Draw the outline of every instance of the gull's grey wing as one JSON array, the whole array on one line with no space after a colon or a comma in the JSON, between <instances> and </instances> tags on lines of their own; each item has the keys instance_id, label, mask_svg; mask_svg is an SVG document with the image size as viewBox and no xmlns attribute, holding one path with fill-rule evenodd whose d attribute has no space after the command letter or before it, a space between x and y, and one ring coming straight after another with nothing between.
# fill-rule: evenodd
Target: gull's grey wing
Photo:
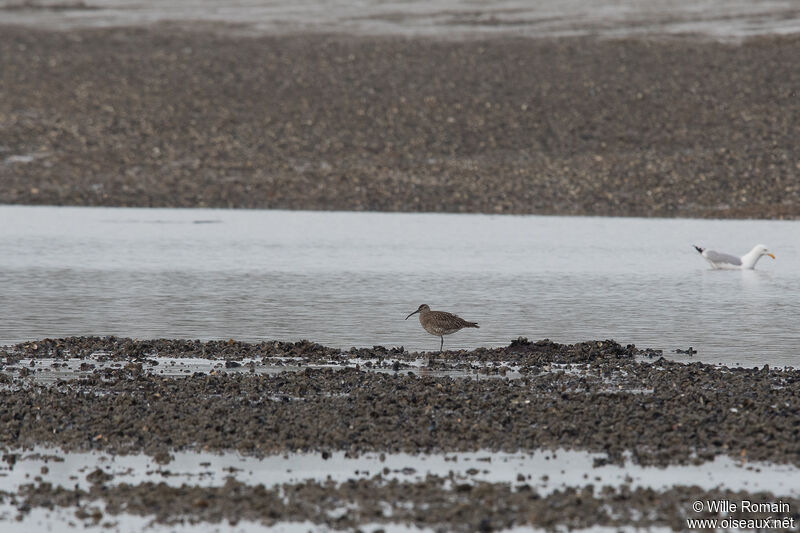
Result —
<instances>
[{"instance_id":1,"label":"gull's grey wing","mask_svg":"<svg viewBox=\"0 0 800 533\"><path fill-rule=\"evenodd\" d=\"M742 264L741 258L728 254L718 252L711 250L706 250L703 254L705 258L711 262L716 264L723 263L737 266L741 266Z\"/></svg>"}]
</instances>

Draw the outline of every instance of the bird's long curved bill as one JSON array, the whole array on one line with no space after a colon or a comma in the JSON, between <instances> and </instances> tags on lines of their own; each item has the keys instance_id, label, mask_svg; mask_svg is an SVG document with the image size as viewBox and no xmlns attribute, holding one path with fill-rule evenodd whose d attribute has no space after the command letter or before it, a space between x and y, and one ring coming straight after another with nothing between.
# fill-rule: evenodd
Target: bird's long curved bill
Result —
<instances>
[{"instance_id":1,"label":"bird's long curved bill","mask_svg":"<svg viewBox=\"0 0 800 533\"><path fill-rule=\"evenodd\" d=\"M765 254L769 256L774 259L775 259L775 255L774 255L771 253L770 253Z\"/></svg>"},{"instance_id":2,"label":"bird's long curved bill","mask_svg":"<svg viewBox=\"0 0 800 533\"><path fill-rule=\"evenodd\" d=\"M413 312L408 315L405 319L406 320L411 316L412 316L420 311L418 310L417 310Z\"/></svg>"}]
</instances>

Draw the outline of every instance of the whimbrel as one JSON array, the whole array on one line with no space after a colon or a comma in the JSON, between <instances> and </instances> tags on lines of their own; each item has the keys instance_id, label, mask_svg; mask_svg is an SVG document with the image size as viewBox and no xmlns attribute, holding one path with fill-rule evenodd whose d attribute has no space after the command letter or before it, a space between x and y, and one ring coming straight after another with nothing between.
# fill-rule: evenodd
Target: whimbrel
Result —
<instances>
[{"instance_id":1,"label":"whimbrel","mask_svg":"<svg viewBox=\"0 0 800 533\"><path fill-rule=\"evenodd\" d=\"M759 243L749 252L743 256L739 257L728 254L705 249L701 247L693 246L711 265L715 269L733 269L752 270L760 258L765 255L775 259L774 255L768 251L767 247Z\"/></svg>"},{"instance_id":2,"label":"whimbrel","mask_svg":"<svg viewBox=\"0 0 800 533\"><path fill-rule=\"evenodd\" d=\"M440 336L441 341L440 346L440 353L443 348L443 336L454 333L464 328L479 328L478 324L474 322L468 322L454 314L442 311L432 311L428 305L422 303L417 310L409 314L406 319L415 314L419 313L419 319L422 326L428 333L436 336Z\"/></svg>"}]
</instances>

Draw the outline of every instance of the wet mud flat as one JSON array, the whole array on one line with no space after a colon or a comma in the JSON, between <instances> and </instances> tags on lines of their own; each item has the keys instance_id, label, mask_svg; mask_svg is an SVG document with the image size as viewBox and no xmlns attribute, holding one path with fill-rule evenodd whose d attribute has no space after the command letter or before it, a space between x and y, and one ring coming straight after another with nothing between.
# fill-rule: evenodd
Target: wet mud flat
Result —
<instances>
[{"instance_id":1,"label":"wet mud flat","mask_svg":"<svg viewBox=\"0 0 800 533\"><path fill-rule=\"evenodd\" d=\"M567 489L541 498L524 483L514 485L482 483L446 487L447 480L431 476L423 483L382 483L379 475L373 480L337 484L312 482L285 486L271 490L230 481L221 487L200 488L192 487L173 488L154 483L108 488L100 480L88 490L59 488L44 484L26 486L16 495L3 495L4 499L24 507L72 507L77 502L85 502L74 515L84 523L114 527L115 516L121 513L152 516L159 523L179 523L188 517L193 523L226 521L234 524L247 520L270 526L283 523L308 521L337 530L356 530L365 524L373 525L367 531L382 531L381 523L410 524L439 531L491 531L526 526L555 530L604 526L666 527L685 531L687 515L697 518L716 518L718 513L684 511L695 501L729 500L734 501L780 502L790 509L797 509L800 499L777 499L774 494L725 491L702 491L692 487L676 487L664 492L618 489ZM735 512L728 518L751 521L749 525L771 530L796 530L799 514L791 511Z\"/></svg>"},{"instance_id":2,"label":"wet mud flat","mask_svg":"<svg viewBox=\"0 0 800 533\"><path fill-rule=\"evenodd\" d=\"M504 36L459 41L330 35L238 36L220 26L157 26L56 32L9 26L0 29L0 181L0 203L111 206L216 207L585 215L795 218L800 215L799 161L797 131L800 37L759 37L739 43L720 43L698 38L611 39L575 38L529 39Z\"/></svg>"},{"instance_id":3,"label":"wet mud flat","mask_svg":"<svg viewBox=\"0 0 800 533\"><path fill-rule=\"evenodd\" d=\"M487 462L472 473L492 468L492 453L535 453L545 449L594 452L593 467L599 471L612 465L701 465L722 455L755 472L772 464L784 469L800 467L800 371L792 369L730 368L672 362L653 352L604 340L568 345L520 339L503 348L429 354L409 353L400 348L336 350L313 343L159 340L141 341L108 337L83 337L30 342L4 348L0 354L0 444L7 467L24 463L27 449L45 446L67 453L93 451L119 456L144 453L166 471L183 450L238 454L256 458L300 453L318 455L325 463L365 455L487 453ZM669 489L597 485L588 471L584 482L543 492L534 470L502 482L460 478L437 471L415 479L394 478L386 467L343 480L299 479L278 485L233 479L209 487L191 483L175 486L150 480L114 483L114 474L102 470L81 474L91 486L54 485L44 474L2 498L23 514L35 508L78 506L85 522L98 522L125 513L153 516L162 523L187 519L212 522L250 520L265 524L303 520L344 528L373 523L410 523L422 527L490 530L517 525L584 527L594 525L660 525L674 527L687 517L702 517L688 506L696 500L745 498L762 501L789 501L791 510L771 517L797 517L796 490L751 491L721 487L715 490L693 486L691 477ZM157 373L166 360L202 358L212 361L204 370L176 376ZM71 376L46 379L69 360Z\"/></svg>"},{"instance_id":4,"label":"wet mud flat","mask_svg":"<svg viewBox=\"0 0 800 533\"><path fill-rule=\"evenodd\" d=\"M105 449L120 453L155 453L192 447L260 454L316 450L411 452L492 450L505 451L561 447L603 452L615 461L627 450L638 464L662 464L700 460L721 454L800 465L800 371L794 369L732 368L672 362L647 350L606 340L564 345L546 341L532 342L522 338L503 348L419 354L405 352L402 347L338 350L312 343L160 340L144 341L106 337L79 337L23 343L2 350L3 379L0 445L54 444L69 449ZM158 356L179 356L218 360L217 366L179 378L158 375ZM85 358L72 379L43 384L36 380L57 369L59 359ZM285 365L286 372L260 373L255 369ZM117 362L118 366L95 367L100 358ZM471 375L492 375L498 379L471 379Z\"/></svg>"}]
</instances>

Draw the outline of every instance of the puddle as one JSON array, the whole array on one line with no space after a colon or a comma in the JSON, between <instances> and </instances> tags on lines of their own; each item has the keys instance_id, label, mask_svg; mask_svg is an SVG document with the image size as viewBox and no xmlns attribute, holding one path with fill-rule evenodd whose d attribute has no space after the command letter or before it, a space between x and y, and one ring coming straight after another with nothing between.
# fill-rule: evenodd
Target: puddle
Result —
<instances>
[{"instance_id":1,"label":"puddle","mask_svg":"<svg viewBox=\"0 0 800 533\"><path fill-rule=\"evenodd\" d=\"M33 509L18 521L14 519L19 513L14 506L0 503L0 521L3 527L3 533L32 533L75 530L95 532L122 533L193 533L199 530L199 524L190 522L167 525L153 523L150 518L128 514L106 515L96 524L91 521L81 521L75 518L75 508L57 508L50 510L39 508ZM201 522L203 533L251 533L260 532L281 533L329 533L343 531L310 522L279 522L269 526L256 522L241 520L235 526L226 522L218 523ZM359 525L359 530L365 533L434 533L435 529L408 524L390 523L369 523ZM598 526L590 528L570 530L574 533L631 533L641 531L647 531L651 533L669 533L672 529L664 527L655 527L644 530L627 526L609 527ZM521 526L508 529L498 530L508 533L546 533L544 529ZM103 505L91 505L103 511Z\"/></svg>"},{"instance_id":2,"label":"puddle","mask_svg":"<svg viewBox=\"0 0 800 533\"><path fill-rule=\"evenodd\" d=\"M122 369L131 364L140 364L144 373L162 377L187 377L199 373L212 375L242 373L256 375L275 375L287 372L297 372L306 369L357 369L367 372L391 374L412 374L425 377L463 379L516 379L561 373L583 376L597 384L603 384L602 388L592 389L591 393L606 394L628 393L639 394L653 394L653 389L634 386L625 382L628 373L623 370L609 375L600 375L587 364L549 364L541 368L537 367L535 373L526 372L520 366L500 361L496 362L463 361L452 365L440 360L436 361L436 367L430 369L428 358L401 360L389 358L353 358L342 352L340 361L335 360L325 363L305 363L303 357L274 357L228 361L218 359L155 357L130 361L106 360L103 353L95 353L92 357L59 359L53 358L21 359L0 369L0 377L4 374L13 379L11 383L0 384L0 389L16 389L27 386L30 382L45 385L82 378L96 371ZM581 388L571 388L572 393L588 392Z\"/></svg>"},{"instance_id":3,"label":"puddle","mask_svg":"<svg viewBox=\"0 0 800 533\"><path fill-rule=\"evenodd\" d=\"M369 453L353 459L342 452L329 454L293 454L270 456L261 459L230 453L177 452L169 464L161 466L145 455L116 456L99 452L63 453L53 448L37 447L28 451L14 450L19 459L10 466L7 461L0 463L0 487L13 493L25 484L45 482L68 489L88 489L92 483L86 478L98 468L111 476L106 485L152 482L175 486L220 487L230 478L251 486L262 484L269 490L282 485L310 481L342 483L352 480L381 478L379 483L393 481L422 483L429 474L449 478L443 488L446 492L462 485L483 481L519 487L524 483L543 496L568 488L594 487L596 493L603 487L647 488L662 492L676 486L693 485L705 490L743 490L752 494L763 490L794 498L800 494L800 469L794 466L763 463L741 463L724 456L698 466L642 467L630 464L593 466L601 454L572 451L539 451L529 454L494 453L490 451L421 455ZM309 522L281 522L268 526L258 522L242 520L235 524L199 522L192 518L169 526L153 523L153 517L128 514L107 515L102 501L85 502L80 511L75 507L47 509L37 507L22 515L10 501L0 504L0 522L4 533L74 530L128 532L150 531L156 533L194 531L202 524L202 531L248 533L257 531L308 532L327 532L339 530ZM408 524L375 522L358 526L361 531L374 533L379 530L401 533L434 531ZM639 530L631 527L594 527L578 531L601 533ZM328 512L332 516L358 510L352 503ZM515 527L504 532L541 532L538 528ZM666 527L647 531L670 531ZM392 514L384 514L385 519L392 520Z\"/></svg>"},{"instance_id":4,"label":"puddle","mask_svg":"<svg viewBox=\"0 0 800 533\"><path fill-rule=\"evenodd\" d=\"M378 359L349 358L345 353L346 362L300 364L304 359L295 357L256 359L245 359L236 361L214 360L195 358L150 357L144 360L129 361L103 360L103 354L95 354L96 357L59 359L53 358L21 359L16 363L4 367L0 372L12 376L19 375L20 371L37 383L46 384L79 378L97 370L121 369L130 364L142 363L142 370L149 374L167 377L181 377L190 376L197 372L206 374L215 373L247 373L259 375L268 375L300 371L306 368L318 369L329 368L333 369L358 368L363 371L385 373L411 373L424 376L481 379L496 378L517 379L522 377L518 366L470 362L470 370L461 368L443 369L427 369L428 358L402 361L388 358Z\"/></svg>"},{"instance_id":5,"label":"puddle","mask_svg":"<svg viewBox=\"0 0 800 533\"><path fill-rule=\"evenodd\" d=\"M0 369L0 375L5 374L12 378L22 377L44 385L81 378L96 371L121 369L130 364L141 364L144 372L153 375L165 377L186 377L198 373L213 375L223 373L230 374L243 373L255 375L275 375L286 372L297 372L306 369L358 369L368 372L392 374L403 373L436 378L449 377L455 379L519 379L526 376L563 373L595 379L606 386L591 392L603 394L630 393L637 394L652 394L654 389L628 386L623 380L627 374L623 371L609 376L596 375L587 364L550 364L535 374L524 374L519 366L500 362L489 363L470 361L468 369L464 368L464 361L457 367L438 361L437 365L444 364L451 368L428 368L428 358L411 360L351 358L342 353L343 362L332 361L328 363L303 363L304 359L300 357L272 357L263 359L246 359L235 361L213 360L198 358L153 357L143 360L131 361L103 360L102 354L95 354L96 358L56 359L52 358L24 359ZM9 384L0 385L0 389L13 389L25 386L26 381L18 379ZM574 393L586 392L582 389L570 389Z\"/></svg>"},{"instance_id":6,"label":"puddle","mask_svg":"<svg viewBox=\"0 0 800 533\"><path fill-rule=\"evenodd\" d=\"M144 531L151 533L195 533L199 531L206 533L252 533L257 532L284 533L325 533L337 530L309 522L281 522L268 526L257 522L242 520L234 525L227 522L215 523L204 522L196 523L192 521L167 525L154 523L151 517L145 517L124 513L116 515L106 515L102 504L98 502L89 506L93 509L97 507L104 515L96 524L93 520L82 521L75 517L76 507L55 508L51 510L43 508L35 508L18 520L19 511L12 505L0 503L0 521L3 533L48 533L64 531L91 531L109 533L140 533ZM373 533L381 530L387 533L434 533L433 529L416 527L403 524L376 524L360 525L360 530L366 533ZM536 531L531 529L516 529L512 531Z\"/></svg>"},{"instance_id":7,"label":"puddle","mask_svg":"<svg viewBox=\"0 0 800 533\"><path fill-rule=\"evenodd\" d=\"M15 464L0 463L0 483L5 491L16 491L22 485L41 481L64 487L88 489L91 485L86 476L98 468L114 477L107 484L155 482L177 487L185 484L204 487L221 486L230 478L249 485L263 484L268 489L287 483L292 484L309 480L341 483L353 479L369 479L379 475L383 481L423 482L428 474L450 478L451 485L482 481L491 483L526 484L543 496L564 488L592 485L596 487L630 485L631 489L644 488L662 491L678 485L692 484L708 490L717 488L752 492L769 491L783 495L800 495L800 469L795 466L740 462L723 455L700 465L674 465L666 467L641 467L628 461L623 466L610 464L595 467L595 460L605 458L604 454L562 450L517 454L486 451L480 452L410 455L369 453L356 458L346 457L344 452L320 454L290 454L255 458L232 453L176 452L170 464L160 465L147 455L112 455L100 452L64 453L52 448L37 447L32 450L9 452L19 454Z\"/></svg>"},{"instance_id":8,"label":"puddle","mask_svg":"<svg viewBox=\"0 0 800 533\"><path fill-rule=\"evenodd\" d=\"M18 154L13 154L9 156L5 157L3 162L8 165L19 164L27 164L33 162L38 159L45 157L50 154L44 152L36 152L38 153Z\"/></svg>"},{"instance_id":9,"label":"puddle","mask_svg":"<svg viewBox=\"0 0 800 533\"><path fill-rule=\"evenodd\" d=\"M144 373L162 377L187 377L198 373L211 375L244 373L255 375L275 375L287 372L297 372L306 369L357 369L367 372L391 374L411 374L428 377L462 379L516 379L561 373L585 377L604 386L590 392L602 394L630 393L637 394L652 394L654 389L632 386L624 381L628 374L624 370L608 375L595 373L588 364L549 364L541 368L537 367L535 373L526 372L520 366L500 361L496 362L462 361L453 365L440 360L436 361L436 367L430 369L428 358L401 360L389 358L354 358L342 352L340 360L318 363L306 363L303 357L266 357L262 359L245 359L234 361L215 359L159 357L127 361L106 360L103 353L95 353L91 357L58 359L54 358L21 359L0 369L0 377L4 374L13 379L11 383L0 384L0 389L17 389L31 382L46 385L82 378L96 371L123 369L132 364L140 364ZM580 388L572 388L571 393L587 392Z\"/></svg>"}]
</instances>

